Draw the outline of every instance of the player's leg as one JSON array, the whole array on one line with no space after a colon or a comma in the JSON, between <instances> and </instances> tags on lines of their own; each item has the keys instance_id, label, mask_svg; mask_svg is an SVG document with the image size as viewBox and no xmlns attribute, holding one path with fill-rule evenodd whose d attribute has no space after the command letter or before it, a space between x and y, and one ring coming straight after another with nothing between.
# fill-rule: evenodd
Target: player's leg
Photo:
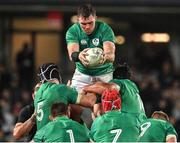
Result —
<instances>
[{"instance_id":1,"label":"player's leg","mask_svg":"<svg viewBox=\"0 0 180 143\"><path fill-rule=\"evenodd\" d=\"M77 89L75 90L80 91L83 87L92 83L91 78L92 80L91 76L87 75L84 74L80 72L76 69L72 79L71 87Z\"/></svg>"},{"instance_id":2,"label":"player's leg","mask_svg":"<svg viewBox=\"0 0 180 143\"><path fill-rule=\"evenodd\" d=\"M86 75L80 72L76 69L72 79L71 87L74 88L75 88L79 93L84 86L85 86L93 83L92 78L93 80L92 76ZM90 128L91 125L93 120L92 119L91 113L92 113L91 109L87 108L85 108L80 106L78 107L82 109L78 109L82 111L81 118L84 121L88 128ZM77 119L75 120L80 120L80 117L74 117L75 118ZM80 115L74 114L76 116L76 115L78 116Z\"/></svg>"}]
</instances>

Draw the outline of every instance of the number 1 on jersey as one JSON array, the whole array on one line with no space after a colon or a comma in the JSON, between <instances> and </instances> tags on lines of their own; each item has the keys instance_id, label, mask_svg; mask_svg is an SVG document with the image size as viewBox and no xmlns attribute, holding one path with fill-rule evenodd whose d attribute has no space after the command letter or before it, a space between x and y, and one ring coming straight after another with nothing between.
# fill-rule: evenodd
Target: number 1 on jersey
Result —
<instances>
[{"instance_id":1,"label":"number 1 on jersey","mask_svg":"<svg viewBox=\"0 0 180 143\"><path fill-rule=\"evenodd\" d=\"M75 143L74 138L73 132L74 131L70 130L65 131L68 133L70 137L70 141L71 143Z\"/></svg>"}]
</instances>

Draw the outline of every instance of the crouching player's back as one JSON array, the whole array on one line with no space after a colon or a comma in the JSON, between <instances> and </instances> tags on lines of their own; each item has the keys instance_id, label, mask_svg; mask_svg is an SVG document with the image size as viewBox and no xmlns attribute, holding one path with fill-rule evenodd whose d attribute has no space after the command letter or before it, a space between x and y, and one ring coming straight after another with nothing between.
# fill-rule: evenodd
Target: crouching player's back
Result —
<instances>
[{"instance_id":1,"label":"crouching player's back","mask_svg":"<svg viewBox=\"0 0 180 143\"><path fill-rule=\"evenodd\" d=\"M143 122L140 127L141 127L141 132L139 137L139 141L142 142L177 142L177 134L174 128L170 122L169 123L169 118L166 113L165 113L161 111L156 111L152 114L152 118L150 118Z\"/></svg>"},{"instance_id":2,"label":"crouching player's back","mask_svg":"<svg viewBox=\"0 0 180 143\"><path fill-rule=\"evenodd\" d=\"M36 134L34 138L34 141L37 142L87 142L89 141L88 130L86 127L73 120L69 119L69 112L68 107L66 104L62 103L56 103L52 105L51 110L51 114L50 119L53 120L39 130Z\"/></svg>"},{"instance_id":3,"label":"crouching player's back","mask_svg":"<svg viewBox=\"0 0 180 143\"><path fill-rule=\"evenodd\" d=\"M101 99L102 104L102 108L104 113L103 115L95 119L92 125L90 135L92 140L96 142L136 142L138 138L139 134L139 129L138 118L135 116L129 113L122 112L120 111L121 107L121 99L118 91L116 90L107 91L108 91L103 92L102 97L102 101Z\"/></svg>"}]
</instances>

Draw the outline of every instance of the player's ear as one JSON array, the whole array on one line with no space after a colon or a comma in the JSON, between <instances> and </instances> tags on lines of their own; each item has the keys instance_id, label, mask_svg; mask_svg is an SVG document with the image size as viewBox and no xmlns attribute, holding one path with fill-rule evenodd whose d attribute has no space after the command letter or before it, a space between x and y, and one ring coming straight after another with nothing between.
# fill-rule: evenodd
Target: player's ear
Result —
<instances>
[{"instance_id":1,"label":"player's ear","mask_svg":"<svg viewBox=\"0 0 180 143\"><path fill-rule=\"evenodd\" d=\"M71 115L70 108L68 105L67 116L70 118Z\"/></svg>"},{"instance_id":2,"label":"player's ear","mask_svg":"<svg viewBox=\"0 0 180 143\"><path fill-rule=\"evenodd\" d=\"M77 21L78 23L79 21L80 15L79 17L78 15L76 19Z\"/></svg>"},{"instance_id":3,"label":"player's ear","mask_svg":"<svg viewBox=\"0 0 180 143\"><path fill-rule=\"evenodd\" d=\"M97 20L97 16L95 16L95 20Z\"/></svg>"}]
</instances>

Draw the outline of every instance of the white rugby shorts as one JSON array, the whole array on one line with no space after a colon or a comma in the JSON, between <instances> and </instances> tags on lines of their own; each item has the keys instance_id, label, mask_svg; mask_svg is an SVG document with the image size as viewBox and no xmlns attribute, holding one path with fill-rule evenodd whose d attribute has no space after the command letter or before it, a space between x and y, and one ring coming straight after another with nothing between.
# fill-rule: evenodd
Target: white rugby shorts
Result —
<instances>
[{"instance_id":1,"label":"white rugby shorts","mask_svg":"<svg viewBox=\"0 0 180 143\"><path fill-rule=\"evenodd\" d=\"M80 72L76 69L72 79L71 87L75 88L77 91L80 91L83 87L87 85L92 84L98 81L105 82L109 82L113 77L113 72L110 72L110 73L97 76L92 76L84 74Z\"/></svg>"}]
</instances>

